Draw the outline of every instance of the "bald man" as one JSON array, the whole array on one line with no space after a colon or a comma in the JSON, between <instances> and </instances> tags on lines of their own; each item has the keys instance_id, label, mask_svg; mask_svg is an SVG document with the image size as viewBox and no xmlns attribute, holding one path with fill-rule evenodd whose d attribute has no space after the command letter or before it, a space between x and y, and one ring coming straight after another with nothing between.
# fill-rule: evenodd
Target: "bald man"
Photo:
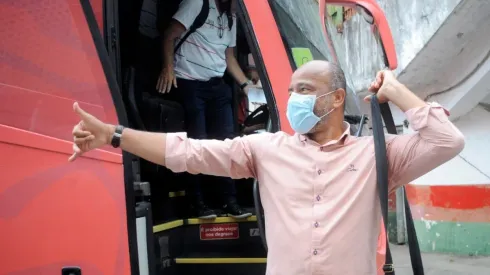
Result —
<instances>
[{"instance_id":1,"label":"bald man","mask_svg":"<svg viewBox=\"0 0 490 275\"><path fill-rule=\"evenodd\" d=\"M354 137L349 134L349 124L343 121L346 92L346 84L344 74L338 66L324 61L312 61L302 66L293 74L289 89L290 96L287 108L287 117L296 134L290 135L283 132L258 134L223 141L211 140L196 140L187 138L185 133L148 133L106 124L84 111L75 102L74 109L82 121L73 129L74 141L72 161L85 152L109 144L166 167L175 172L189 172L236 178L256 178L260 183L260 193L266 217L266 234L268 241L267 275L282 275L339 274L345 275L376 274L376 251L381 215L376 189L376 176L373 137ZM380 71L368 90L376 94L380 102L390 101L404 111L415 133L408 135L385 137L389 167L390 191L408 183L456 156L464 147L464 137L448 119L447 113L441 106L434 103L425 103L395 79L391 71Z\"/></svg>"}]
</instances>

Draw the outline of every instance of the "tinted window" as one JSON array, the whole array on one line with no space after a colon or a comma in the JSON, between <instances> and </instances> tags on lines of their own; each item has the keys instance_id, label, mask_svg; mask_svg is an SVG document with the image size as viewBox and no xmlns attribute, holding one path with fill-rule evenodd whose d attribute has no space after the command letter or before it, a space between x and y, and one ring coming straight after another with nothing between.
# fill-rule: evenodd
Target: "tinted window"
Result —
<instances>
[{"instance_id":1,"label":"tinted window","mask_svg":"<svg viewBox=\"0 0 490 275\"><path fill-rule=\"evenodd\" d=\"M0 123L33 132L65 140L72 140L71 131L78 119L72 110L72 105L75 100L81 103L81 106L102 119L113 123L117 122L114 106L104 73L82 10L79 5L74 5L69 1L49 1L45 2L29 1L9 1L10 4L1 4L0 31L2 39L0 46L0 115Z\"/></svg>"},{"instance_id":2,"label":"tinted window","mask_svg":"<svg viewBox=\"0 0 490 275\"><path fill-rule=\"evenodd\" d=\"M288 51L293 68L302 63L298 60L332 60L331 54L328 46L323 34L321 22L318 10L318 4L315 0L308 3L295 0L271 0L270 3L284 43ZM346 111L350 114L360 114L360 100L353 92L351 88L352 86L346 74L348 85Z\"/></svg>"}]
</instances>

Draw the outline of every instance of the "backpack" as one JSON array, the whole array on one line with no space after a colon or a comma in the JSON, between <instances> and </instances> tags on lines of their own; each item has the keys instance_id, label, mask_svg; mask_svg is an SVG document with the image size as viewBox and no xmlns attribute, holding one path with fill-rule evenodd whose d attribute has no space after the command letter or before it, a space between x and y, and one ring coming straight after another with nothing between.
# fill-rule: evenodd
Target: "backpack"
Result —
<instances>
[{"instance_id":1,"label":"backpack","mask_svg":"<svg viewBox=\"0 0 490 275\"><path fill-rule=\"evenodd\" d=\"M178 11L180 5L183 0L157 0L157 28L162 38L166 28L169 26L174 14ZM184 36L175 47L174 51L177 51L186 39L194 32L199 28L203 26L209 14L209 0L201 0L203 4L200 12L192 24L187 32ZM199 1L197 0L191 0L194 1Z\"/></svg>"}]
</instances>

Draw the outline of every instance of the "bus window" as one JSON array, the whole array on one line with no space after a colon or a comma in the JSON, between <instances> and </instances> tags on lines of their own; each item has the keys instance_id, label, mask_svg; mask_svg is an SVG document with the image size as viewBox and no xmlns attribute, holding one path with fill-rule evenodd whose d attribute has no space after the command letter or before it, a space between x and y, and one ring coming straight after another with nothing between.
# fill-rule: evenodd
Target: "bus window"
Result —
<instances>
[{"instance_id":1,"label":"bus window","mask_svg":"<svg viewBox=\"0 0 490 275\"><path fill-rule=\"evenodd\" d=\"M72 141L72 124L78 120L72 111L72 102L77 101L95 115L116 124L117 120L111 96L104 77L104 72L100 69L99 60L89 31L82 21L72 19L78 16L83 19L82 11L65 2L56 5L56 12L52 13L49 5L42 9L28 1L17 1L15 5L2 5L2 23L0 27L3 37L8 38L2 41L1 48L3 54L0 60L1 73L0 78L0 125L6 125L62 140ZM34 20L25 14L31 14L40 18L52 18L52 20ZM118 152L112 148L108 147L103 150Z\"/></svg>"},{"instance_id":2,"label":"bus window","mask_svg":"<svg viewBox=\"0 0 490 275\"><path fill-rule=\"evenodd\" d=\"M372 80L372 78L378 70L385 68L396 69L397 65L397 59L390 30L385 17L380 8L367 1L361 2L370 8L369 10L359 5L355 4L354 0L325 0L320 2L319 9L319 13L324 25L325 29L324 37L327 37L327 43L329 50L344 70L347 75L353 80L353 87L354 91L359 92L365 90Z\"/></svg>"},{"instance_id":3,"label":"bus window","mask_svg":"<svg viewBox=\"0 0 490 275\"><path fill-rule=\"evenodd\" d=\"M320 17L318 11L318 5L314 1L310 4L305 4L298 1L278 0L272 0L270 2L284 45L287 50L292 68L295 69L307 61L312 60L327 60L332 61L334 58L324 37ZM347 93L346 114L358 115L361 114L361 100L355 94L352 89L353 85L350 78L347 78Z\"/></svg>"}]
</instances>

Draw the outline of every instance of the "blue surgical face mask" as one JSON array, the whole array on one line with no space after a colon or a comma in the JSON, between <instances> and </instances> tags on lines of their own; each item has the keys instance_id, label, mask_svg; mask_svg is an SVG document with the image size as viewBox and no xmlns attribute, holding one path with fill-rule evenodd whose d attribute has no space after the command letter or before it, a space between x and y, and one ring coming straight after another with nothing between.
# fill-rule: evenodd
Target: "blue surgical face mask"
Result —
<instances>
[{"instance_id":1,"label":"blue surgical face mask","mask_svg":"<svg viewBox=\"0 0 490 275\"><path fill-rule=\"evenodd\" d=\"M320 117L316 116L313 111L317 99L328 95L336 91L333 91L317 97L314 95L305 95L296 93L292 93L288 101L287 110L287 117L293 130L300 134L305 134L312 130L319 121L324 117L331 113L334 109L330 110L325 114Z\"/></svg>"}]
</instances>

